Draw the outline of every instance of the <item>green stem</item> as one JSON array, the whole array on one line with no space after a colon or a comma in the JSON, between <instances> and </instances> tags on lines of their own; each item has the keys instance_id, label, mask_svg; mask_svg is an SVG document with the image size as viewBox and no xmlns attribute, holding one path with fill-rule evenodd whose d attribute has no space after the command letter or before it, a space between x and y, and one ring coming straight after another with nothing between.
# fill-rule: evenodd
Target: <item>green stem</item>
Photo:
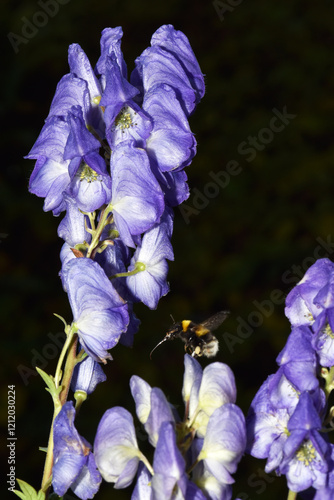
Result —
<instances>
[{"instance_id":1,"label":"green stem","mask_svg":"<svg viewBox=\"0 0 334 500\"><path fill-rule=\"evenodd\" d=\"M78 338L75 332L75 328L72 324L58 361L55 377L55 384L58 388L61 382L62 386L62 390L58 399L53 398L54 406L54 411L49 436L47 453L44 468L41 489L45 492L47 497L48 490L51 484L52 469L53 463L53 430L54 420L60 411L62 407L66 402L72 376L76 361L76 351ZM63 363L64 357L68 350L68 355L65 366L63 379L61 380L61 367Z\"/></svg>"},{"instance_id":2,"label":"green stem","mask_svg":"<svg viewBox=\"0 0 334 500\"><path fill-rule=\"evenodd\" d=\"M53 462L53 423L55 418L58 414L61 408L60 406L57 410L55 406L49 436L47 453L45 461L43 475L42 479L41 488L45 493L45 497L48 498L48 490L51 484L51 478Z\"/></svg>"},{"instance_id":3,"label":"green stem","mask_svg":"<svg viewBox=\"0 0 334 500\"><path fill-rule=\"evenodd\" d=\"M289 491L288 495L287 500L295 500L297 497L297 492L294 492L290 490Z\"/></svg>"},{"instance_id":4,"label":"green stem","mask_svg":"<svg viewBox=\"0 0 334 500\"><path fill-rule=\"evenodd\" d=\"M150 463L143 453L140 452L139 455L140 460L144 463L147 469L148 469L152 476L154 475L154 471Z\"/></svg>"},{"instance_id":5,"label":"green stem","mask_svg":"<svg viewBox=\"0 0 334 500\"><path fill-rule=\"evenodd\" d=\"M334 387L334 380L333 382L334 376L334 366L332 366L324 378L326 383L325 386L324 390L327 400Z\"/></svg>"},{"instance_id":6,"label":"green stem","mask_svg":"<svg viewBox=\"0 0 334 500\"><path fill-rule=\"evenodd\" d=\"M70 329L68 333L66 332L67 334L67 338L64 345L58 361L54 381L55 379L55 385L57 389L59 387L62 374L61 369L65 355L73 339L73 338L75 331L73 324L72 324Z\"/></svg>"},{"instance_id":7,"label":"green stem","mask_svg":"<svg viewBox=\"0 0 334 500\"><path fill-rule=\"evenodd\" d=\"M62 383L62 390L60 394L60 401L62 406L64 405L67 399L68 394L73 373L74 368L76 364L76 353L78 340L78 336L74 335L70 344L66 361Z\"/></svg>"},{"instance_id":8,"label":"green stem","mask_svg":"<svg viewBox=\"0 0 334 500\"><path fill-rule=\"evenodd\" d=\"M136 274L145 270L146 269L146 265L140 262L136 262L134 270L126 272L118 273L114 275L109 278L110 280L121 277L125 277L132 276Z\"/></svg>"},{"instance_id":9,"label":"green stem","mask_svg":"<svg viewBox=\"0 0 334 500\"><path fill-rule=\"evenodd\" d=\"M86 257L90 258L92 253L99 242L99 240L103 230L107 224L107 220L110 214L111 210L111 208L110 203L103 211L100 218L98 225L95 231L94 232L91 243L88 249Z\"/></svg>"}]
</instances>

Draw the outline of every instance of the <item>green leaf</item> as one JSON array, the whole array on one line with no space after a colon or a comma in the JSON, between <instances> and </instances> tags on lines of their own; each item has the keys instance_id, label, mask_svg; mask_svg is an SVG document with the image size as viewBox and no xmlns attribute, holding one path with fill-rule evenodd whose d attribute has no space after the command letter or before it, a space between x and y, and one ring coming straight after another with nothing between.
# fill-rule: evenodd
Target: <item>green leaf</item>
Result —
<instances>
[{"instance_id":1,"label":"green leaf","mask_svg":"<svg viewBox=\"0 0 334 500\"><path fill-rule=\"evenodd\" d=\"M19 479L17 479L17 481L22 491L14 490L13 491L17 496L23 500L45 500L45 493L41 490L37 492L33 487L24 481Z\"/></svg>"},{"instance_id":2,"label":"green leaf","mask_svg":"<svg viewBox=\"0 0 334 500\"><path fill-rule=\"evenodd\" d=\"M49 375L38 367L36 367L36 370L43 379L49 389L49 391L51 394L55 393L56 389L53 377Z\"/></svg>"}]
</instances>

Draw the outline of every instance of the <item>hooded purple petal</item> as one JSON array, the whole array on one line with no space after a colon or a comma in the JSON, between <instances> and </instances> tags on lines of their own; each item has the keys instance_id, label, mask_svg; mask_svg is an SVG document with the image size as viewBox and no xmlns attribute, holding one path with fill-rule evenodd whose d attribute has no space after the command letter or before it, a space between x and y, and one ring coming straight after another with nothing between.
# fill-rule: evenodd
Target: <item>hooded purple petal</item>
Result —
<instances>
[{"instance_id":1,"label":"hooded purple petal","mask_svg":"<svg viewBox=\"0 0 334 500\"><path fill-rule=\"evenodd\" d=\"M134 148L131 143L122 143L116 150L113 156L112 161L113 166L112 173L112 199L111 203L115 222L121 238L127 246L134 247L134 243L133 236L139 235L152 227L155 223L159 221L164 209L164 197L160 187L150 168L147 156L144 150L138 148Z\"/></svg>"},{"instance_id":2,"label":"hooded purple petal","mask_svg":"<svg viewBox=\"0 0 334 500\"><path fill-rule=\"evenodd\" d=\"M116 489L128 487L131 484L136 474L138 468L140 452L138 448L132 415L122 407L115 407L105 412L99 424L96 435L94 445L94 453L97 466L103 478L108 482L114 482Z\"/></svg>"},{"instance_id":3,"label":"hooded purple petal","mask_svg":"<svg viewBox=\"0 0 334 500\"><path fill-rule=\"evenodd\" d=\"M106 351L116 345L122 332L126 330L129 319L126 305L116 291L100 266L95 262L87 258L78 258L69 262L66 282L66 286L74 318L81 344L88 354L97 361L104 361L112 356Z\"/></svg>"}]
</instances>

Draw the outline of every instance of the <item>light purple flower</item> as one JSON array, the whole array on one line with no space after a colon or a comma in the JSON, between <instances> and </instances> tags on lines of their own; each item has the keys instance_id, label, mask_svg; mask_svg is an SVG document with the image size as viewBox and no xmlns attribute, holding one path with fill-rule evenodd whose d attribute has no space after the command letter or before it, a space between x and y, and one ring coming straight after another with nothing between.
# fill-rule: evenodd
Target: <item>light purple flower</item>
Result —
<instances>
[{"instance_id":1,"label":"light purple flower","mask_svg":"<svg viewBox=\"0 0 334 500\"><path fill-rule=\"evenodd\" d=\"M82 391L89 395L93 392L98 384L105 381L107 378L100 364L98 363L89 356L88 355L85 359L75 366L71 382L71 388L73 392Z\"/></svg>"},{"instance_id":2,"label":"light purple flower","mask_svg":"<svg viewBox=\"0 0 334 500\"><path fill-rule=\"evenodd\" d=\"M286 475L289 489L296 492L304 490L312 486L317 489L326 486L327 481L328 461L330 453L330 447L328 442L322 434L318 433L322 425L320 417L313 404L311 396L308 392L303 392L300 396L298 404L288 423L288 427L289 435L285 441L283 450L284 458L279 467L279 472Z\"/></svg>"},{"instance_id":3,"label":"light purple flower","mask_svg":"<svg viewBox=\"0 0 334 500\"><path fill-rule=\"evenodd\" d=\"M106 411L99 424L96 435L94 445L94 453L97 466L103 478L108 482L113 482L116 489L125 488L131 484L136 474L140 458L140 453L136 438L134 425L132 416L128 411L120 407L115 407Z\"/></svg>"},{"instance_id":4,"label":"light purple flower","mask_svg":"<svg viewBox=\"0 0 334 500\"><path fill-rule=\"evenodd\" d=\"M74 425L75 414L75 410L72 402L67 402L56 417L53 426L54 454L54 462L52 472L52 485L54 490L59 496L63 496L70 487L78 497L84 500L92 498L98 490L101 482L101 477L96 467L94 457L91 451L91 447L87 441L79 435Z\"/></svg>"},{"instance_id":5,"label":"light purple flower","mask_svg":"<svg viewBox=\"0 0 334 500\"><path fill-rule=\"evenodd\" d=\"M151 484L152 484L153 500L170 499L174 496L177 498L185 497L188 479L185 470L185 461L177 446L175 431L173 424L169 422L164 422L160 427L159 437L154 455L153 464L154 473Z\"/></svg>"},{"instance_id":6,"label":"light purple flower","mask_svg":"<svg viewBox=\"0 0 334 500\"><path fill-rule=\"evenodd\" d=\"M111 204L116 226L122 240L127 246L134 247L134 236L138 236L152 227L155 223L159 221L164 209L164 198L161 189L150 168L148 158L144 150L134 147L132 143L124 142L119 145L112 157L112 195Z\"/></svg>"},{"instance_id":7,"label":"light purple flower","mask_svg":"<svg viewBox=\"0 0 334 500\"><path fill-rule=\"evenodd\" d=\"M146 232L142 239L141 245L137 247L128 270L129 271L135 270L140 266L141 271L134 275L126 278L127 285L136 300L140 300L151 309L155 309L161 297L167 294L169 290L169 286L167 282L168 265L166 259L173 260L174 258L172 246L170 242L168 223L164 222L155 226Z\"/></svg>"},{"instance_id":8,"label":"light purple flower","mask_svg":"<svg viewBox=\"0 0 334 500\"><path fill-rule=\"evenodd\" d=\"M144 93L149 91L156 85L163 84L167 84L173 88L184 110L188 115L192 112L204 93L204 80L197 61L186 36L181 32L174 29L172 25L163 25L153 35L151 41L151 47L147 48L135 61L136 67L131 76L131 80L132 84L139 88L143 88Z\"/></svg>"},{"instance_id":9,"label":"light purple flower","mask_svg":"<svg viewBox=\"0 0 334 500\"><path fill-rule=\"evenodd\" d=\"M143 108L152 118L153 122L153 129L146 142L146 147L149 157L159 168L162 171L180 170L190 163L196 152L196 141L190 129L188 121L179 103L174 90L168 85L162 84L153 87L144 97Z\"/></svg>"},{"instance_id":10,"label":"light purple flower","mask_svg":"<svg viewBox=\"0 0 334 500\"><path fill-rule=\"evenodd\" d=\"M319 386L319 382L317 378L317 368L318 366L316 354L312 345L312 331L306 326L293 329L289 336L285 346L277 358L277 362L280 367L280 370L293 385L297 389L301 391L308 390L314 390Z\"/></svg>"},{"instance_id":11,"label":"light purple flower","mask_svg":"<svg viewBox=\"0 0 334 500\"><path fill-rule=\"evenodd\" d=\"M203 460L208 471L220 482L226 484L232 484L234 480L231 475L236 472L238 464L246 448L246 430L245 419L239 407L231 403L227 403L214 411L208 422L202 449L197 460Z\"/></svg>"},{"instance_id":12,"label":"light purple flower","mask_svg":"<svg viewBox=\"0 0 334 500\"><path fill-rule=\"evenodd\" d=\"M104 362L112 356L106 351L115 346L129 323L129 318L126 305L116 291L100 266L89 258L77 258L69 262L66 279L66 287L73 314L74 322L77 329L81 345L90 356L97 361Z\"/></svg>"}]
</instances>

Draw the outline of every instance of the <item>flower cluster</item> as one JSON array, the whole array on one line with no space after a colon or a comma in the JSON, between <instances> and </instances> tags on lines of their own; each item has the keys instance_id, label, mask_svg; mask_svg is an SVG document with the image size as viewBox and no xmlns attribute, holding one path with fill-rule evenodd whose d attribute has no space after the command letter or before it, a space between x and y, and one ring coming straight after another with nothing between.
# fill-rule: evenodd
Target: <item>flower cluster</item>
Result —
<instances>
[{"instance_id":1,"label":"flower cluster","mask_svg":"<svg viewBox=\"0 0 334 500\"><path fill-rule=\"evenodd\" d=\"M67 469L65 475L66 462L62 461L64 479L57 493L62 492L71 485L80 498L88 498L80 495L80 479L83 475L82 471L85 466L86 474L97 475L95 463L100 474L107 482L113 482L116 489L124 488L130 485L137 475L136 483L131 500L177 499L198 500L212 499L229 500L232 494L231 485L234 481L231 475L236 471L238 463L244 452L246 444L245 419L239 407L234 404L236 399L236 389L233 373L227 365L217 362L208 366L203 370L198 362L186 353L182 394L185 405L184 420L180 419L175 408L169 404L163 392L157 388L153 388L139 376L132 376L130 386L136 406L137 417L143 426L154 449L154 456L152 465L139 449L137 441L133 418L129 412L121 407L115 407L106 411L99 424L94 443L94 453L89 472L81 454L82 438L77 437L71 445L78 450L73 456L73 475L69 478L72 472ZM56 420L56 429L61 421L68 419L67 408L63 407ZM58 435L58 440L64 448L60 455L68 453L65 436L61 442ZM91 487L98 488L98 482L96 478ZM91 455L90 448L86 456L86 463ZM68 427L63 425L65 435Z\"/></svg>"},{"instance_id":2,"label":"flower cluster","mask_svg":"<svg viewBox=\"0 0 334 500\"><path fill-rule=\"evenodd\" d=\"M329 259L321 259L308 269L303 278L287 296L285 312L291 323L292 330L285 347L277 358L278 370L274 375L269 376L257 393L251 405L247 420L248 436L248 448L251 454L258 458L267 458L265 472L275 471L278 476L285 473L290 491L298 492L310 489L310 493L315 500L334 498L334 446L328 440L328 431L333 429L334 408L327 403L334 386L334 265Z\"/></svg>"},{"instance_id":3,"label":"flower cluster","mask_svg":"<svg viewBox=\"0 0 334 500\"><path fill-rule=\"evenodd\" d=\"M108 352L118 341L131 346L139 323L133 312L133 303L141 301L150 308L156 308L160 298L168 292L167 273L168 269L167 260L173 260L173 249L170 241L173 228L173 208L189 197L185 167L191 163L196 151L196 141L189 127L188 118L204 94L204 78L186 35L165 24L154 33L150 45L135 61L135 67L129 80L121 49L122 28L106 28L101 35L101 53L94 70L81 46L73 43L69 48L69 72L59 82L44 127L27 158L37 160L28 185L31 192L44 198L44 210L52 211L55 217L65 211L65 215L59 225L58 234L65 241L61 253L62 266L61 273L63 287L67 291L73 314L75 330L85 351L97 362L104 362L111 357Z\"/></svg>"}]
</instances>

